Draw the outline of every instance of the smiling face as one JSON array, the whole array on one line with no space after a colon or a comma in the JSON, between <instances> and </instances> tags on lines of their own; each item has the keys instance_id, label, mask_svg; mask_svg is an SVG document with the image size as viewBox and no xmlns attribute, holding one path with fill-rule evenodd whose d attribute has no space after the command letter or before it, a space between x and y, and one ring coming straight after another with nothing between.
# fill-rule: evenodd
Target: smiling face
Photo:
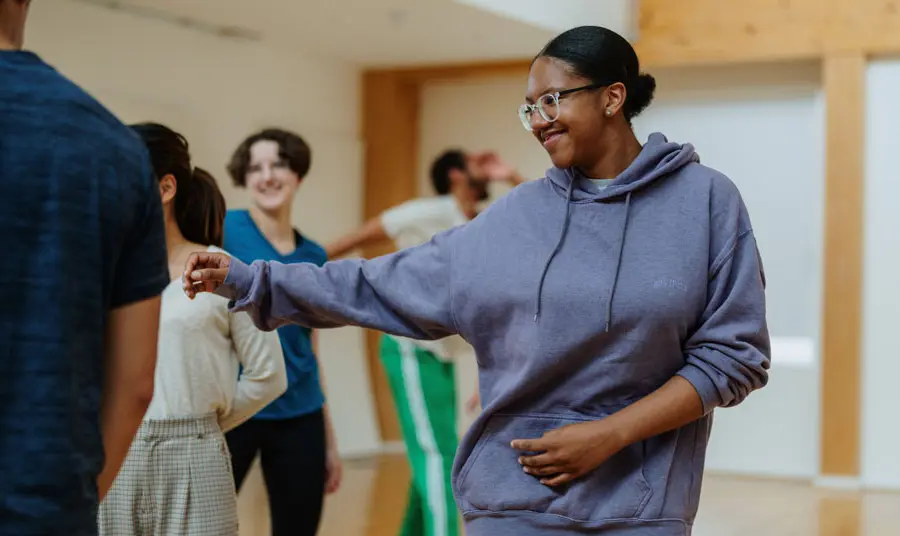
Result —
<instances>
[{"instance_id":1,"label":"smiling face","mask_svg":"<svg viewBox=\"0 0 900 536\"><path fill-rule=\"evenodd\" d=\"M255 142L249 149L249 161L246 172L246 185L252 196L254 203L260 208L266 211L276 211L291 203L302 179L290 168L288 161L281 157L279 144L275 141L263 139Z\"/></svg>"},{"instance_id":2,"label":"smiling face","mask_svg":"<svg viewBox=\"0 0 900 536\"><path fill-rule=\"evenodd\" d=\"M602 157L607 144L603 142L608 133L608 128L616 118L624 98L624 85L617 83L604 88L588 89L563 95L559 98L558 115L555 121L547 121L536 111L531 114L532 133L549 154L554 166L560 168L577 167L588 170ZM573 73L568 64L558 59L542 56L533 63L530 71L525 102L532 105L545 95L590 85L593 81Z\"/></svg>"}]
</instances>

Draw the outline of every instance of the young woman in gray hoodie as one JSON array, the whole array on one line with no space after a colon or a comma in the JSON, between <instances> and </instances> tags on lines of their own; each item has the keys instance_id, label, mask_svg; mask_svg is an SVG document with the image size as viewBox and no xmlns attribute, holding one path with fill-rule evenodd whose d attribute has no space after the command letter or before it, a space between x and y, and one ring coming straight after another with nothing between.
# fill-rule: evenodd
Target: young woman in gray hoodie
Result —
<instances>
[{"instance_id":1,"label":"young woman in gray hoodie","mask_svg":"<svg viewBox=\"0 0 900 536\"><path fill-rule=\"evenodd\" d=\"M688 536L697 512L713 409L734 406L767 383L770 354L765 302L765 277L748 213L737 188L725 175L701 164L692 145L673 143L657 132L642 145L632 131L631 120L650 103L656 83L641 71L633 47L619 35L601 27L578 27L555 37L534 59L519 117L548 152L554 165L545 178L520 185L468 224L440 234L428 243L371 260L341 260L323 265L256 262L249 266L220 255L198 252L185 267L185 292L215 291L232 299L235 310L247 310L264 330L292 322L319 329L354 324L404 336L431 340L458 333L476 349L483 411L463 439L455 459L453 487L469 536L553 536L593 534L608 536Z\"/></svg>"}]
</instances>

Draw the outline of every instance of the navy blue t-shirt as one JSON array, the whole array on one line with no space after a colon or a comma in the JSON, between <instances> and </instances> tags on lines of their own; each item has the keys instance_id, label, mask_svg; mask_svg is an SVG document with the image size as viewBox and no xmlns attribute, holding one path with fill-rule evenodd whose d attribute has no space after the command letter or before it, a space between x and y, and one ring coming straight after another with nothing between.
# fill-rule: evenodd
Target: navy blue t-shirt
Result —
<instances>
[{"instance_id":1,"label":"navy blue t-shirt","mask_svg":"<svg viewBox=\"0 0 900 536\"><path fill-rule=\"evenodd\" d=\"M146 150L139 138L91 97L30 52L0 51L0 303L0 535L96 535L97 478L104 461L99 415L102 386L105 324L109 310L158 295L169 282L159 193Z\"/></svg>"},{"instance_id":2,"label":"navy blue t-shirt","mask_svg":"<svg viewBox=\"0 0 900 536\"><path fill-rule=\"evenodd\" d=\"M288 386L286 392L255 415L253 419L287 419L311 413L322 408L324 399L319 378L318 366L311 342L311 330L293 323L277 328L285 358ZM322 266L327 260L327 255L323 247L311 240L297 233L295 250L287 255L281 255L264 236L246 210L230 210L226 215L224 227L224 250L243 262L251 263L255 260L277 261L283 263L307 262Z\"/></svg>"}]
</instances>

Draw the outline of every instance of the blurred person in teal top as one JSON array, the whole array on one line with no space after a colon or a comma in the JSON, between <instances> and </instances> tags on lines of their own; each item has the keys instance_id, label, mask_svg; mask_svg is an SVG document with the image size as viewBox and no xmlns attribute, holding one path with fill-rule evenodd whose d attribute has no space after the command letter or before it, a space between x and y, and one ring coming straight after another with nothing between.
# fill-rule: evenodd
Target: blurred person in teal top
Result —
<instances>
[{"instance_id":1,"label":"blurred person in teal top","mask_svg":"<svg viewBox=\"0 0 900 536\"><path fill-rule=\"evenodd\" d=\"M315 333L305 327L290 325L278 329L285 357L288 385L286 392L244 424L227 434L236 486L238 490L258 452L268 493L273 536L311 536L317 533L325 494L338 490L341 478L341 465L325 400L316 352ZM234 185L248 189L252 200L250 209L229 211L225 220L224 250L244 262L259 260L322 265L328 259L322 246L299 232L292 224L292 204L297 191L309 170L311 161L310 148L299 135L279 129L266 129L249 136L236 149L228 166Z\"/></svg>"},{"instance_id":2,"label":"blurred person in teal top","mask_svg":"<svg viewBox=\"0 0 900 536\"><path fill-rule=\"evenodd\" d=\"M313 331L304 327L292 325L281 327L278 331L286 357L289 380L289 390L254 416L261 419L282 419L305 415L323 409L324 397L320 384L316 355L312 343ZM242 261L259 259L274 260L285 263L306 262L323 265L327 257L322 246L295 230L296 249L284 255L274 248L255 222L249 210L229 210L225 221L226 243L237 251L227 250Z\"/></svg>"}]
</instances>

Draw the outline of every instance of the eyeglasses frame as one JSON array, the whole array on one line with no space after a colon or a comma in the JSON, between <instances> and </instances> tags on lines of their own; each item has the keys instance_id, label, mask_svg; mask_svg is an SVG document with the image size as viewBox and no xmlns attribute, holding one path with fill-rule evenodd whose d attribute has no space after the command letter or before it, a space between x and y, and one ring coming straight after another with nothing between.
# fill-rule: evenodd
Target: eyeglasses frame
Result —
<instances>
[{"instance_id":1,"label":"eyeglasses frame","mask_svg":"<svg viewBox=\"0 0 900 536\"><path fill-rule=\"evenodd\" d=\"M556 106L558 107L560 98L577 92L602 88L611 85L610 83L595 83L554 92L541 95L534 104L523 103L519 106L518 111L519 118L524 128L528 131L533 131L533 127L527 114L532 114L536 109L544 120L550 123L554 122L559 118L550 119L543 110L541 103L544 98L548 96L552 97Z\"/></svg>"}]
</instances>

